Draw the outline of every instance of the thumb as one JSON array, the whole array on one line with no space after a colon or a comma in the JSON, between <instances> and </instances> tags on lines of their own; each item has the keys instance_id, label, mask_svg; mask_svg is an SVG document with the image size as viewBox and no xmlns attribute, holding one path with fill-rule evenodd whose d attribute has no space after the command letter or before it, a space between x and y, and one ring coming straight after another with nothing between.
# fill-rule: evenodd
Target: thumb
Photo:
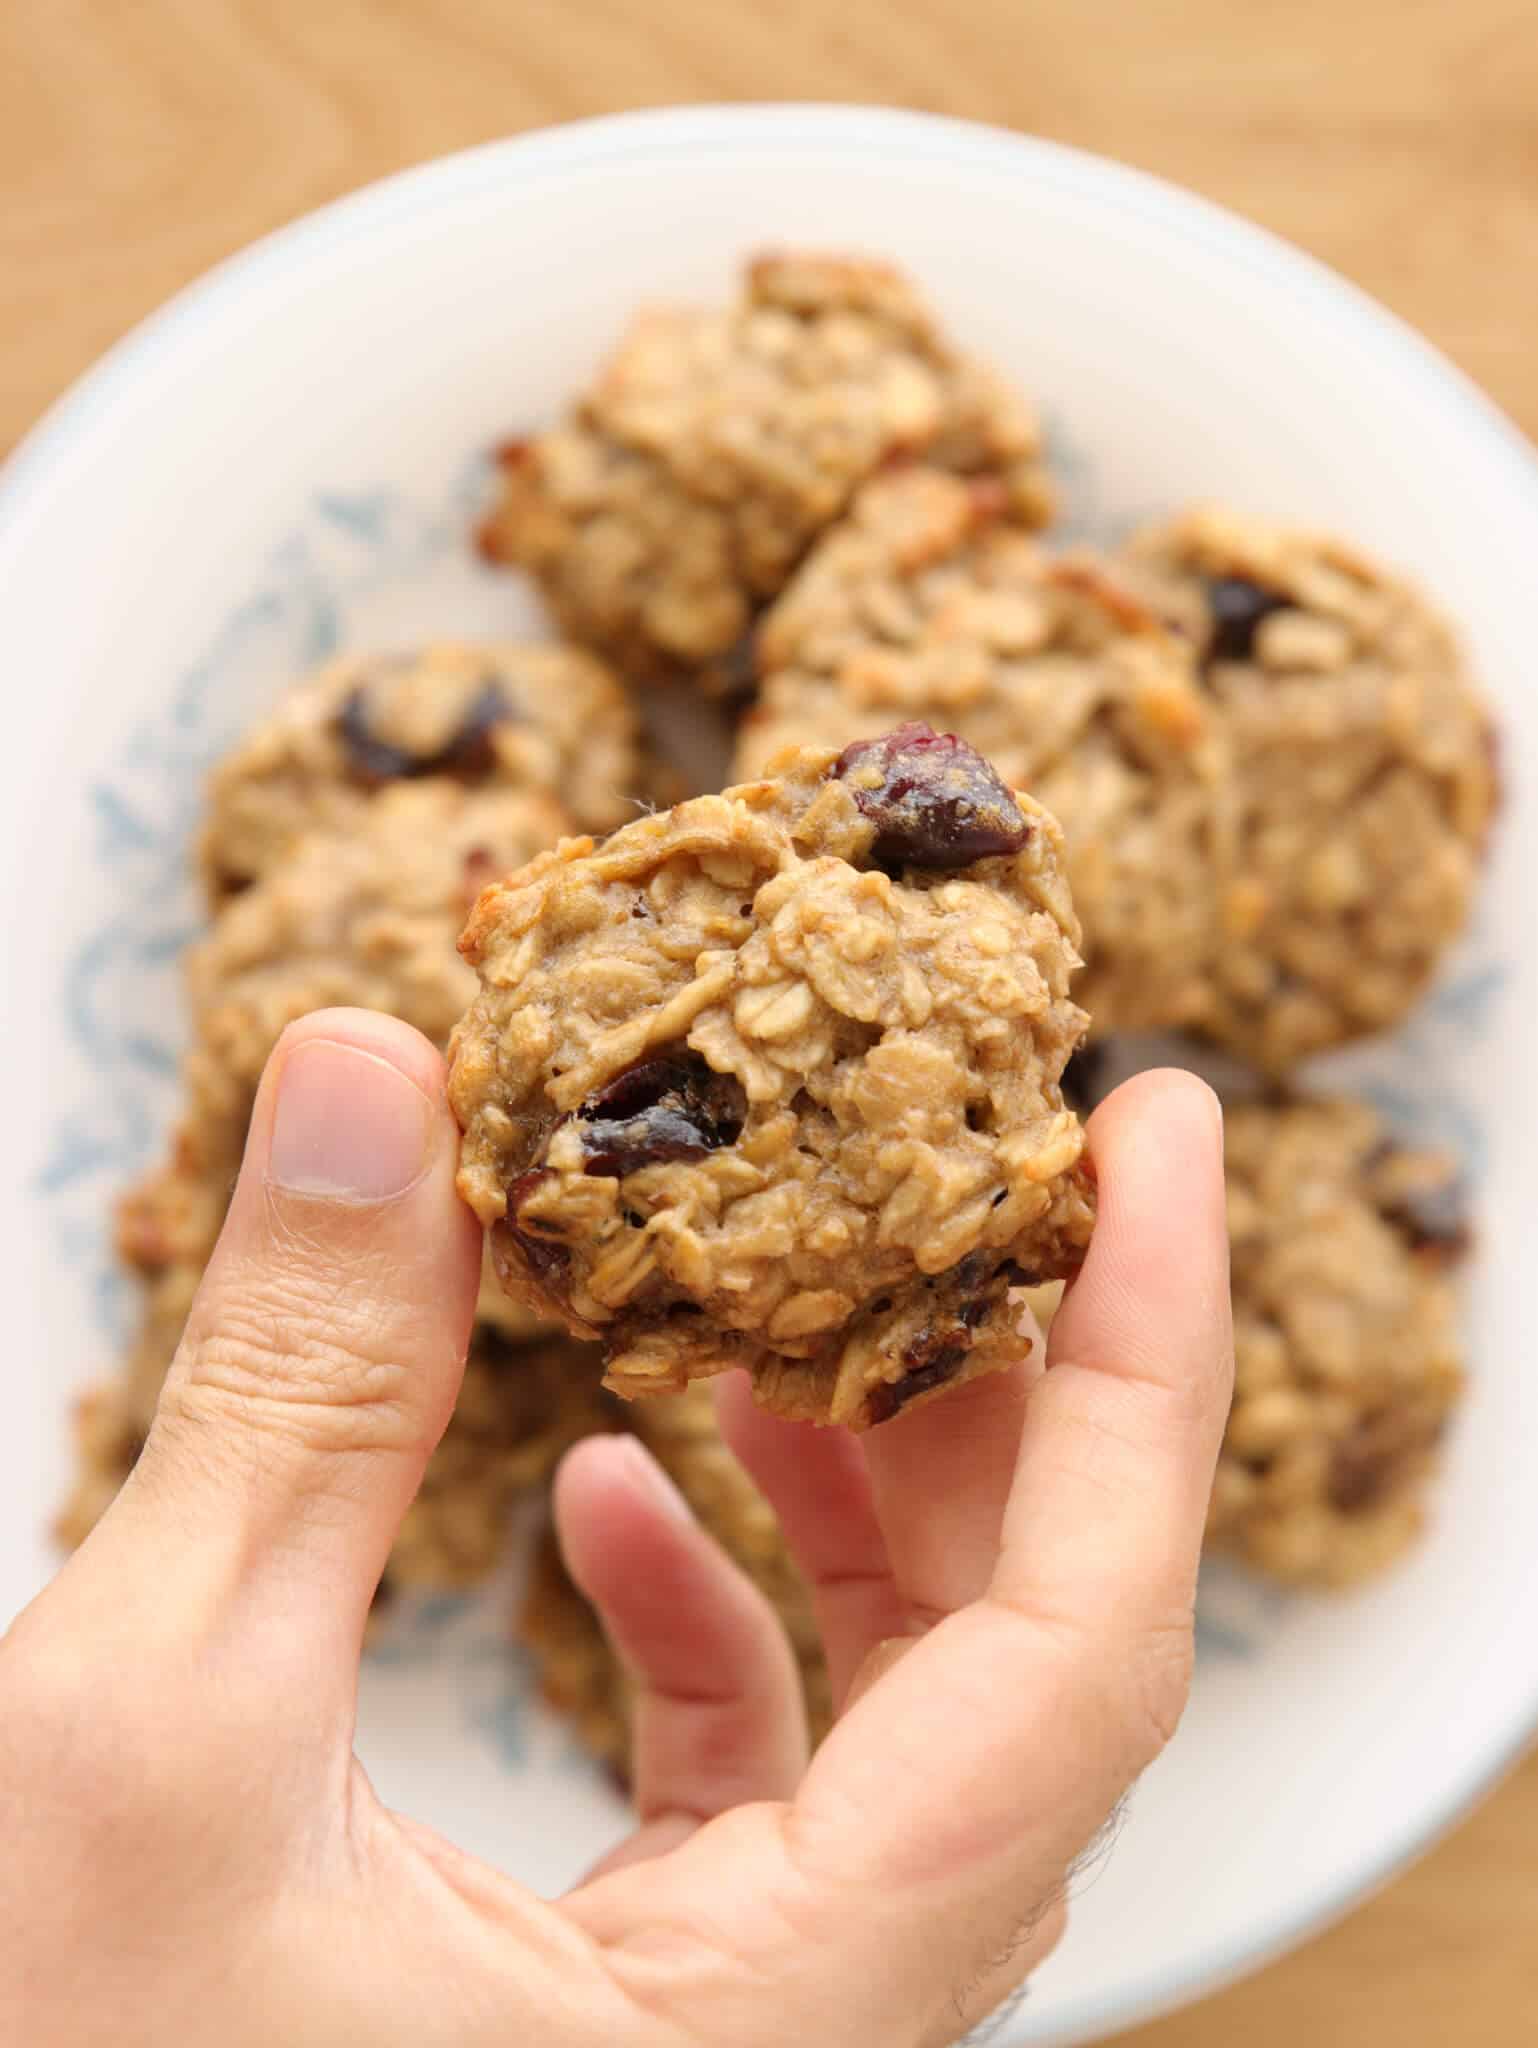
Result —
<instances>
[{"instance_id":1,"label":"thumb","mask_svg":"<svg viewBox=\"0 0 1538 2048\"><path fill-rule=\"evenodd\" d=\"M296 1650L316 1632L355 1650L387 1552L457 1395L479 1274L480 1231L453 1189L458 1145L439 1054L411 1028L378 1013L335 1009L310 1015L284 1032L263 1073L230 1213L198 1294L142 1457L102 1532L122 1567L124 1545L140 1549L136 1579L182 1610L180 1621L163 1613L160 1627L230 1626L266 1617Z\"/></svg>"}]
</instances>

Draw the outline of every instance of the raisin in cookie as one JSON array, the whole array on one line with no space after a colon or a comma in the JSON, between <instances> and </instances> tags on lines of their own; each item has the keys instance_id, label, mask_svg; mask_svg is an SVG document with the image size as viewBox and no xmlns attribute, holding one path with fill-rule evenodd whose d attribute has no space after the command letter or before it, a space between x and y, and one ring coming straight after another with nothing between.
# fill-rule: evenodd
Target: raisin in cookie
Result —
<instances>
[{"instance_id":1,"label":"raisin in cookie","mask_svg":"<svg viewBox=\"0 0 1538 2048\"><path fill-rule=\"evenodd\" d=\"M1222 897L1223 941L1215 956L1211 1034L1270 1069L1281 1069L1321 1048L1396 1024L1422 993L1443 953L1465 925L1497 799L1492 729L1450 629L1417 592L1334 539L1264 526L1202 509L1139 537L1129 559L1198 647L1210 696L1222 710L1233 750L1239 811L1238 858Z\"/></svg>"},{"instance_id":2,"label":"raisin in cookie","mask_svg":"<svg viewBox=\"0 0 1538 2048\"><path fill-rule=\"evenodd\" d=\"M442 777L466 787L497 785L558 798L580 830L605 830L628 817L637 774L635 720L623 692L604 665L580 650L554 646L475 645L447 641L413 654L346 656L292 689L217 767L210 780L200 860L214 906L267 871L303 834L317 829L350 832L372 795L397 783Z\"/></svg>"},{"instance_id":3,"label":"raisin in cookie","mask_svg":"<svg viewBox=\"0 0 1538 2048\"><path fill-rule=\"evenodd\" d=\"M1087 1022L1069 994L1078 936L1055 820L961 743L914 726L844 752L812 748L785 757L771 776L627 825L601 845L571 840L481 896L461 944L483 986L453 1039L450 1095L465 1132L459 1186L492 1233L493 1255L510 1292L608 1347L608 1384L627 1396L656 1392L739 1363L751 1369L758 1399L781 1413L859 1428L1016 1355L1012 1289L1074 1270L1088 1241L1094 1208L1081 1124L1063 1104L1058 1079Z\"/></svg>"},{"instance_id":4,"label":"raisin in cookie","mask_svg":"<svg viewBox=\"0 0 1538 2048\"><path fill-rule=\"evenodd\" d=\"M380 1010L404 1019L441 1046L474 992L475 978L456 952L456 934L479 888L559 837L568 822L553 798L541 792L498 789L470 792L438 779L384 791L346 827L309 834L256 883L231 901L185 963L194 1032L185 1067L190 1097L187 1129L204 1170L234 1172L262 1068L286 1025L312 1010L340 1004Z\"/></svg>"},{"instance_id":5,"label":"raisin in cookie","mask_svg":"<svg viewBox=\"0 0 1538 2048\"><path fill-rule=\"evenodd\" d=\"M565 629L638 675L686 668L710 675L741 639L757 607L781 587L810 541L840 514L854 489L894 456L919 454L956 472L994 475L1022 519L1040 524L1050 511L1039 426L1031 409L992 372L953 350L908 282L883 264L825 256L768 255L749 263L738 301L724 309L660 308L642 312L568 423L502 449L500 496L480 536L487 555L531 570Z\"/></svg>"},{"instance_id":6,"label":"raisin in cookie","mask_svg":"<svg viewBox=\"0 0 1538 2048\"><path fill-rule=\"evenodd\" d=\"M1446 1156L1393 1142L1369 1105L1344 1098L1231 1107L1225 1120L1237 1390L1217 1475L1209 1534L1213 1546L1284 1582L1342 1585L1380 1570L1396 1560L1422 1529L1427 1482L1462 1383L1452 1267L1467 1247L1469 1233L1459 1176Z\"/></svg>"},{"instance_id":7,"label":"raisin in cookie","mask_svg":"<svg viewBox=\"0 0 1538 2048\"><path fill-rule=\"evenodd\" d=\"M1186 1027L1202 1021L1219 927L1217 881L1231 859L1232 805L1223 727L1200 689L1189 647L1105 565L1087 557L1051 560L1009 519L996 491L917 467L867 486L848 519L822 540L757 631L763 690L738 739L737 773L753 774L785 744L838 744L882 730L898 718L918 718L959 734L989 759L1012 786L1029 788L1063 826L1074 901L1085 933L1086 971L1077 991L1100 1033Z\"/></svg>"}]
</instances>

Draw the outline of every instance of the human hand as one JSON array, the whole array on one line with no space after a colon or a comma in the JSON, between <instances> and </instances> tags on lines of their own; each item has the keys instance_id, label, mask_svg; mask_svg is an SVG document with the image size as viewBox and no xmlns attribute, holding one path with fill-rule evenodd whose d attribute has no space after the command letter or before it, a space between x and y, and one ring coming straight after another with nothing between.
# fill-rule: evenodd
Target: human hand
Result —
<instances>
[{"instance_id":1,"label":"human hand","mask_svg":"<svg viewBox=\"0 0 1538 2048\"><path fill-rule=\"evenodd\" d=\"M1231 1375L1218 1116L1208 1091L1185 1075L1146 1075L1115 1093L1091 1123L1102 1213L1086 1267L1055 1322L1046 1377L1019 1369L978 1380L859 1439L775 1421L723 1382L723 1427L774 1503L815 1590L842 1717L808 1768L790 1651L762 1598L709 1541L634 1439L591 1438L568 1456L556 1492L566 1555L637 1679L636 1832L572 1893L549 1904L381 1804L351 1752L359 1658L369 1603L395 1530L454 1400L477 1283L479 1234L453 1192L456 1143L437 1054L401 1024L362 1012L328 1012L287 1032L265 1076L233 1205L144 1451L117 1503L61 1574L0 1640L0 2038L43 2048L287 2045L291 2048L697 2048L701 2042L919 2048L952 2040L1019 1983L1057 1938L1066 1874L1176 1724L1187 1690L1195 1567Z\"/></svg>"}]
</instances>

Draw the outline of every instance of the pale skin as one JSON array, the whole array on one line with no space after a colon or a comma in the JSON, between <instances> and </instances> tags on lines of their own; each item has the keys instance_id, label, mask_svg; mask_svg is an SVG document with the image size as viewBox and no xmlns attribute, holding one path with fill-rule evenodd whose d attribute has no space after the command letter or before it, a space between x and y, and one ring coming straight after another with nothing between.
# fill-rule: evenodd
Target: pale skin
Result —
<instances>
[{"instance_id":1,"label":"pale skin","mask_svg":"<svg viewBox=\"0 0 1538 2048\"><path fill-rule=\"evenodd\" d=\"M634 1832L565 1898L545 1901L378 1800L351 1748L365 1616L394 1532L454 1400L477 1285L478 1231L454 1193L455 1136L438 1055L404 1026L368 1013L334 1010L292 1026L268 1065L231 1214L139 1465L94 1534L0 1642L0 2039L56 2048L258 2048L695 2048L814 2041L836 2048L933 2048L956 2039L1024 1981L1061 1935L1067 1874L1177 1725L1188 1689L1197 1553L1232 1378L1218 1111L1203 1085L1182 1073L1148 1074L1116 1091L1090 1126L1102 1211L1089 1259L1054 1325L1045 1376L1023 1362L856 1438L765 1417L736 1377L718 1383L722 1420L814 1584L841 1717L809 1765L793 1661L773 1617L634 1440L592 1438L568 1455L556 1488L564 1550L639 1684Z\"/></svg>"}]
</instances>

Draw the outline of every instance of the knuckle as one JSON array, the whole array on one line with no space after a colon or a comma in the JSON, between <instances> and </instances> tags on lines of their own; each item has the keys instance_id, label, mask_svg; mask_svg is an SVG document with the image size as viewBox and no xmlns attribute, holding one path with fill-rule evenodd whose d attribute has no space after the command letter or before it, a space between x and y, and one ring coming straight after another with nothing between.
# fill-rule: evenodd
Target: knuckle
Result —
<instances>
[{"instance_id":1,"label":"knuckle","mask_svg":"<svg viewBox=\"0 0 1538 2048\"><path fill-rule=\"evenodd\" d=\"M411 1393L420 1382L385 1317L364 1290L343 1292L291 1274L240 1280L209 1305L186 1344L161 1399L161 1419L183 1436L209 1424L221 1425L237 1409L243 1425L306 1447L339 1452L406 1448L418 1435Z\"/></svg>"}]
</instances>

